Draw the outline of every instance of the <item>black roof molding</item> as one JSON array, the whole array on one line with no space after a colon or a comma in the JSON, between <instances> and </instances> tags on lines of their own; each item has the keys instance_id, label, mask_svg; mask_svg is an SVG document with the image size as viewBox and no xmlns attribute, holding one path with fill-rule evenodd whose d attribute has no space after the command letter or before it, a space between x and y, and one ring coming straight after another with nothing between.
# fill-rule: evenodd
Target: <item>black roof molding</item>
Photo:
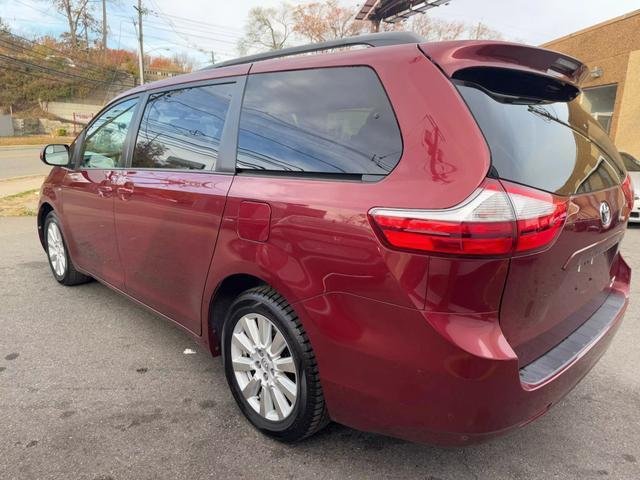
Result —
<instances>
[{"instance_id":1,"label":"black roof molding","mask_svg":"<svg viewBox=\"0 0 640 480\"><path fill-rule=\"evenodd\" d=\"M380 33L364 34L351 37L304 45L277 50L270 51L258 54L246 56L218 63L204 68L203 70L243 64L313 52L360 45L374 47L379 47L402 44L420 43L424 42L424 38L413 32L382 32Z\"/></svg>"}]
</instances>

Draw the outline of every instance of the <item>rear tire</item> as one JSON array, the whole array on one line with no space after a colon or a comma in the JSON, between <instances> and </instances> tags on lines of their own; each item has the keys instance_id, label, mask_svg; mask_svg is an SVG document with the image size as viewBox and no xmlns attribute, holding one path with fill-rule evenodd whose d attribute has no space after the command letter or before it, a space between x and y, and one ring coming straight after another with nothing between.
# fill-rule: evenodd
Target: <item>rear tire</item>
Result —
<instances>
[{"instance_id":1,"label":"rear tire","mask_svg":"<svg viewBox=\"0 0 640 480\"><path fill-rule=\"evenodd\" d=\"M85 283L92 280L91 277L85 275L77 271L74 266L69 255L66 243L63 236L61 226L57 215L52 211L47 215L44 225L44 235L46 250L51 270L55 279L60 283L66 286L70 286Z\"/></svg>"},{"instance_id":2,"label":"rear tire","mask_svg":"<svg viewBox=\"0 0 640 480\"><path fill-rule=\"evenodd\" d=\"M245 291L231 304L223 329L223 358L226 377L235 400L246 418L260 431L281 441L294 442L311 436L330 422L321 387L316 359L306 334L292 307L274 290L266 285Z\"/></svg>"}]
</instances>

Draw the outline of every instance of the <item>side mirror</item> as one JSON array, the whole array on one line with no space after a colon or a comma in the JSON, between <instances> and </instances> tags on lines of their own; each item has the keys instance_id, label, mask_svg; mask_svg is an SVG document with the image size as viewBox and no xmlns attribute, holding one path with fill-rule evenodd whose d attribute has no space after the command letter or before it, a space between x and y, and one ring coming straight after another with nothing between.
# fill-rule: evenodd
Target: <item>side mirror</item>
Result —
<instances>
[{"instance_id":1,"label":"side mirror","mask_svg":"<svg viewBox=\"0 0 640 480\"><path fill-rule=\"evenodd\" d=\"M67 166L70 162L69 146L65 144L49 144L44 147L41 151L40 156L41 161L47 165L56 166Z\"/></svg>"}]
</instances>

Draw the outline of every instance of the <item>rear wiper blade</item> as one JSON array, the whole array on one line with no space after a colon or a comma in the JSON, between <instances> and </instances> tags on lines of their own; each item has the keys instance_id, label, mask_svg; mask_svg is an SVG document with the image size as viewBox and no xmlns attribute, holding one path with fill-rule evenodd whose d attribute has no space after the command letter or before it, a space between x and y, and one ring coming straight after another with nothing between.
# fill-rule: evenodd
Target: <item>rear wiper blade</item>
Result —
<instances>
[{"instance_id":1,"label":"rear wiper blade","mask_svg":"<svg viewBox=\"0 0 640 480\"><path fill-rule=\"evenodd\" d=\"M535 114L537 114L544 117L564 124L559 118L544 108L539 106L533 105L529 105L527 108L529 112L531 112Z\"/></svg>"}]
</instances>

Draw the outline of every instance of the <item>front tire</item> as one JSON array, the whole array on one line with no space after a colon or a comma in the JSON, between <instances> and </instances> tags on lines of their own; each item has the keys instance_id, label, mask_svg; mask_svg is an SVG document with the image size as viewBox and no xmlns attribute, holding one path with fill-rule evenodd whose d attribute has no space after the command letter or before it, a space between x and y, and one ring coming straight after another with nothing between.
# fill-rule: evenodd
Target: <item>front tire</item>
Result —
<instances>
[{"instance_id":1,"label":"front tire","mask_svg":"<svg viewBox=\"0 0 640 480\"><path fill-rule=\"evenodd\" d=\"M54 212L50 212L45 219L44 230L46 250L50 267L55 279L63 285L70 286L88 282L91 278L77 271L71 261L63 235L59 220L57 216Z\"/></svg>"},{"instance_id":2,"label":"front tire","mask_svg":"<svg viewBox=\"0 0 640 480\"><path fill-rule=\"evenodd\" d=\"M238 297L230 307L223 329L223 356L226 377L233 395L242 412L255 427L264 433L282 441L293 442L301 440L315 433L328 423L329 419L320 383L316 359L304 330L291 306L272 288L264 286L247 290Z\"/></svg>"}]
</instances>

